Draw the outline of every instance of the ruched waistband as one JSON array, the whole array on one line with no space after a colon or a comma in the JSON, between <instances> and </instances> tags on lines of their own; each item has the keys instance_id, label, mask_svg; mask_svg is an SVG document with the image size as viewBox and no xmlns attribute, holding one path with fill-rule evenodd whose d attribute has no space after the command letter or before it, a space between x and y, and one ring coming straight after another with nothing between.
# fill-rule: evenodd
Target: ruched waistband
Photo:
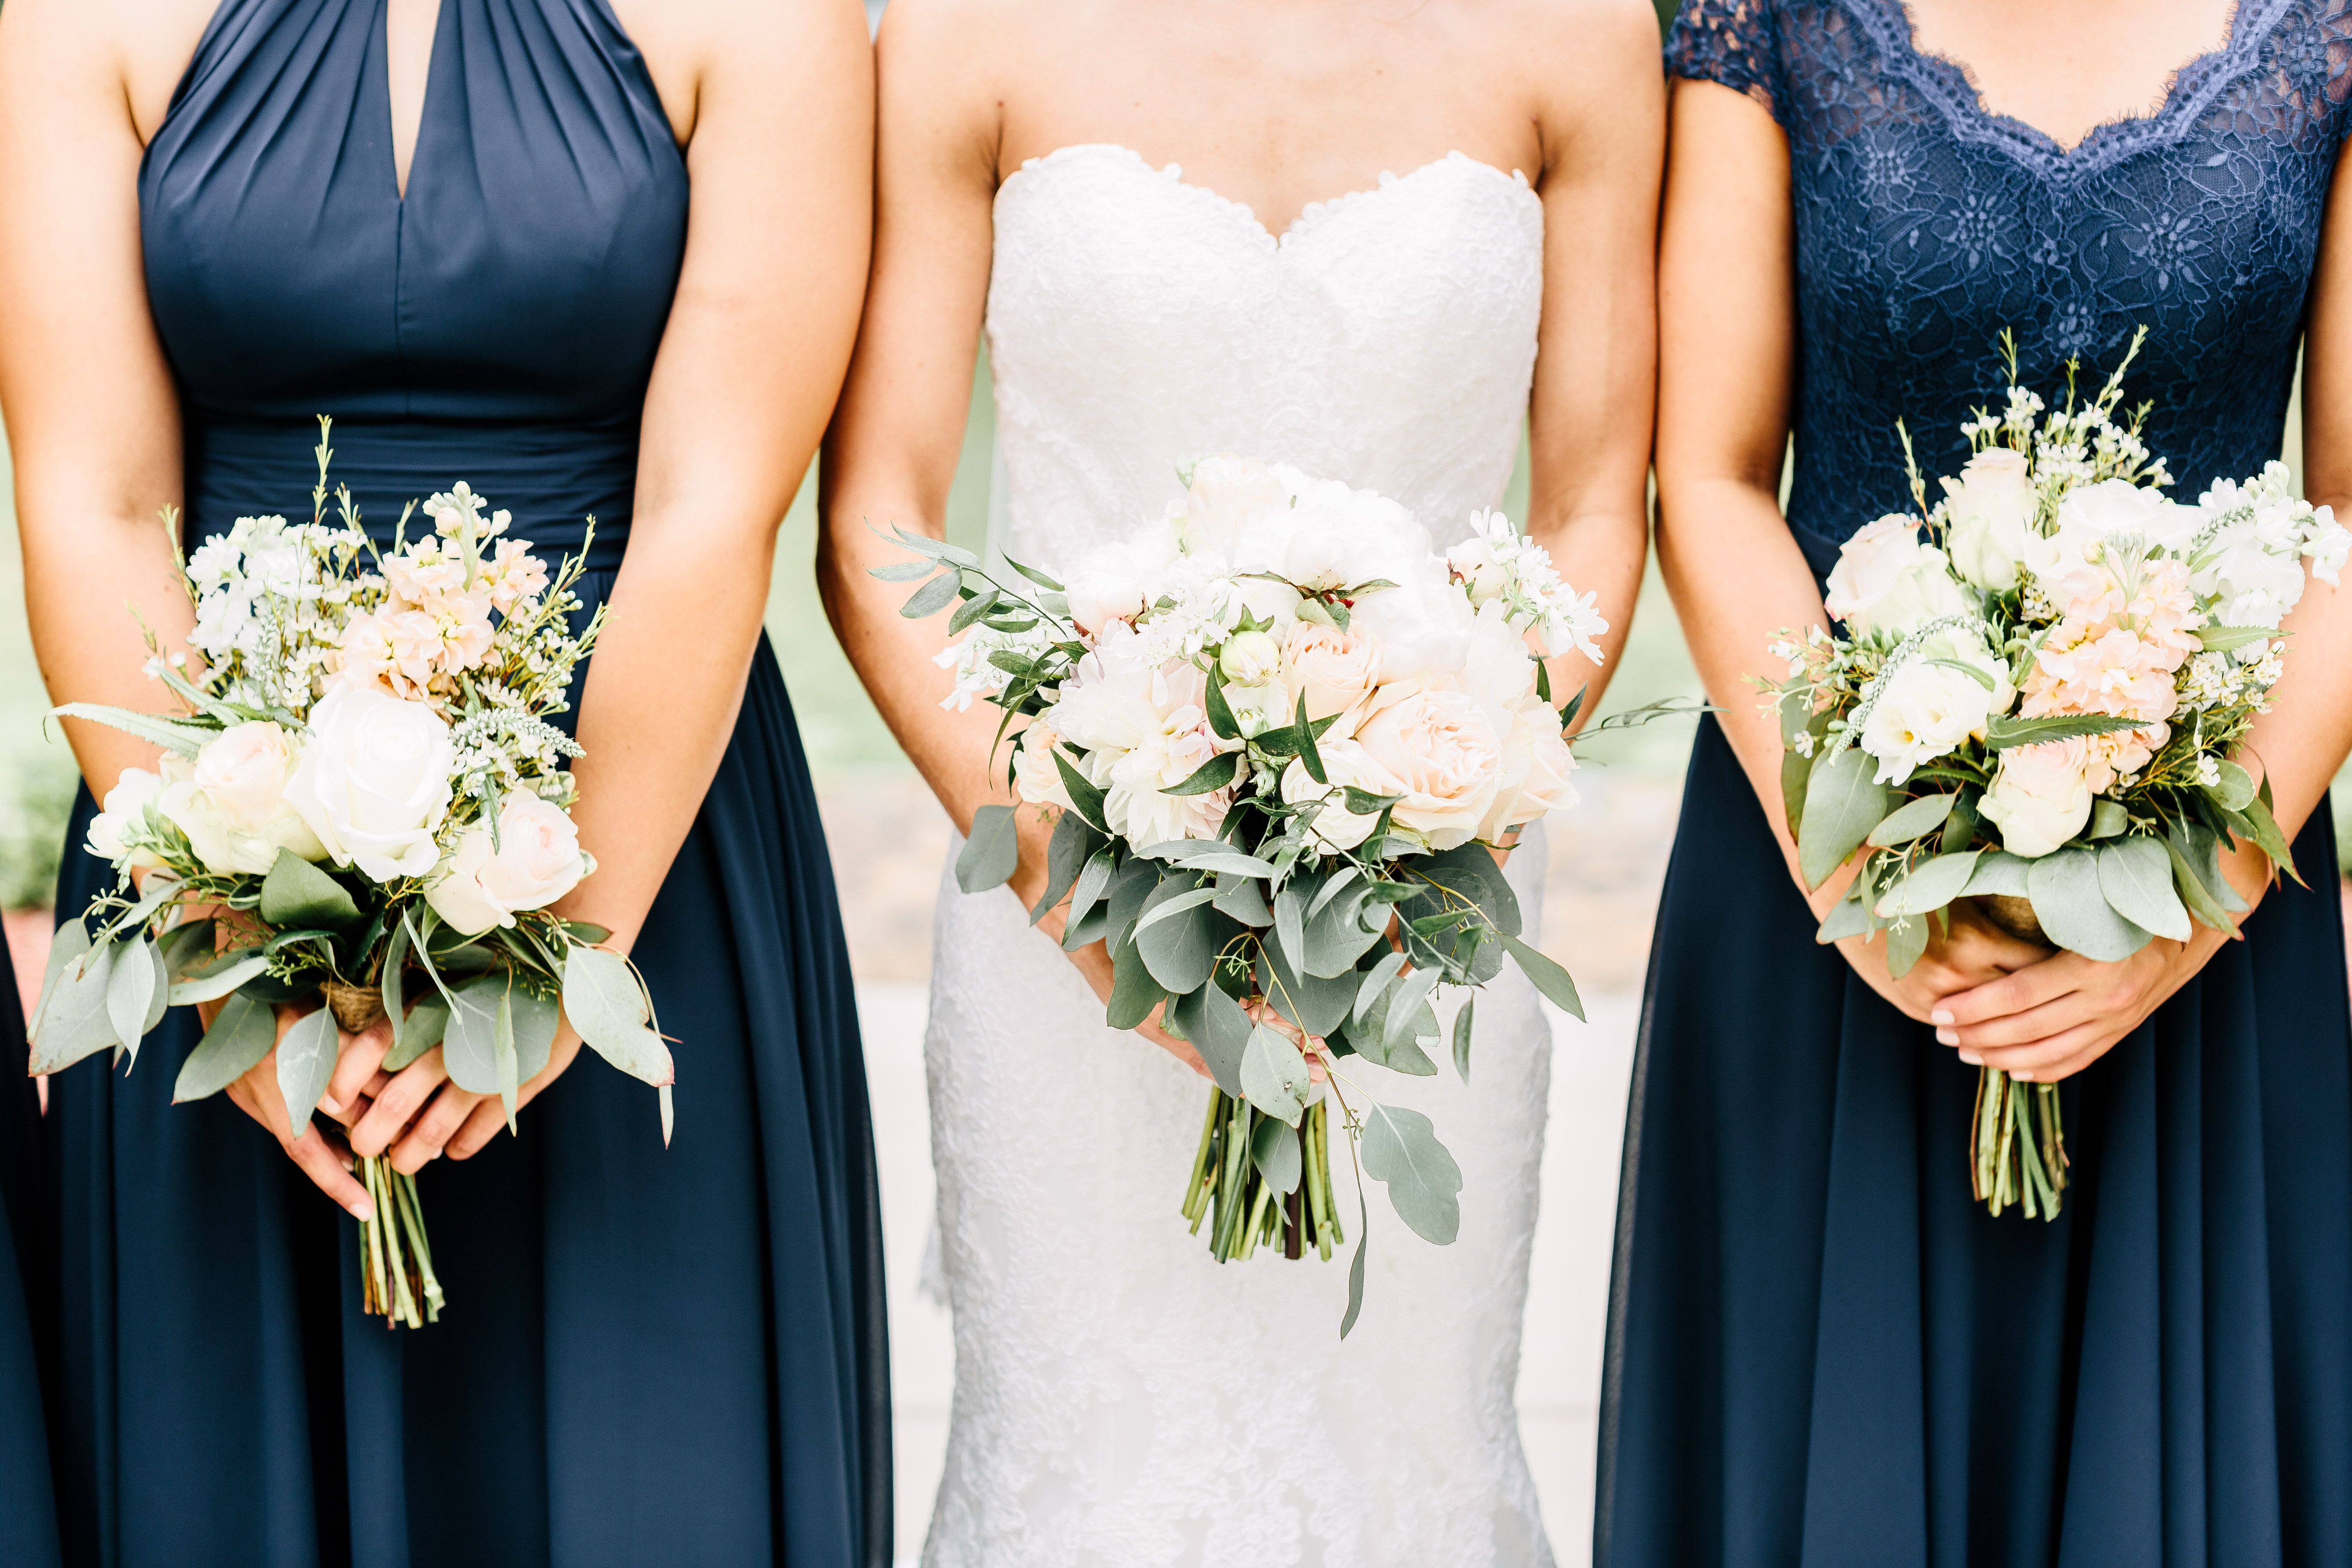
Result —
<instances>
[{"instance_id":1,"label":"ruched waistband","mask_svg":"<svg viewBox=\"0 0 2352 1568\"><path fill-rule=\"evenodd\" d=\"M364 528L378 540L389 539L404 506L464 480L493 507L512 512L511 531L550 556L575 552L593 514L596 533L587 563L591 571L616 571L625 549L635 481L637 423L499 425L356 417L333 423L329 484L349 486ZM209 418L191 410L184 433L185 537L191 542L226 531L239 515L307 516L316 479L316 426L310 422Z\"/></svg>"}]
</instances>

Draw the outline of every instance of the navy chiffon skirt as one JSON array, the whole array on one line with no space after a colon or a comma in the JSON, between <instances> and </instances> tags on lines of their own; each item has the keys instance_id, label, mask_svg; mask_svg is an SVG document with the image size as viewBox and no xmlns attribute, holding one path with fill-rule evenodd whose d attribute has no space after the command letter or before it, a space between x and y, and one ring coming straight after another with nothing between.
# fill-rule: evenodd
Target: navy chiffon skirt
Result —
<instances>
[{"instance_id":1,"label":"navy chiffon skirt","mask_svg":"<svg viewBox=\"0 0 2352 1568\"><path fill-rule=\"evenodd\" d=\"M56 1325L54 1218L41 1150L42 1124L36 1086L28 1076L26 1033L5 933L0 931L0 1563L14 1568L54 1568L59 1560L45 1383L56 1371Z\"/></svg>"},{"instance_id":2,"label":"navy chiffon skirt","mask_svg":"<svg viewBox=\"0 0 2352 1568\"><path fill-rule=\"evenodd\" d=\"M418 1181L447 1307L437 1325L394 1331L360 1311L356 1229L226 1097L173 1107L172 1079L197 1032L187 1009L174 1009L128 1074L88 1059L55 1079L49 1131L61 1231L62 1429L58 1446L67 1562L131 1568L639 1568L655 1563L860 1568L890 1563L890 1447L877 1193L854 997L824 843L780 674L761 647L730 748L635 949L677 1058L676 1141L663 1148L654 1092L587 1053L481 1154L429 1165ZM71 854L59 907L78 911L107 868Z\"/></svg>"},{"instance_id":3,"label":"navy chiffon skirt","mask_svg":"<svg viewBox=\"0 0 2352 1568\"><path fill-rule=\"evenodd\" d=\"M2063 1089L2074 1183L2056 1222L1989 1216L1969 1196L1968 1132L1978 1073L1866 987L1815 930L1730 747L1710 720L1700 727L1659 921L1629 1113L1605 1377L1595 1561L1608 1568L2309 1568L2352 1563L2352 1047L2333 830L2323 808L2294 846L2312 888L2277 887L2231 944L2142 1026Z\"/></svg>"}]
</instances>

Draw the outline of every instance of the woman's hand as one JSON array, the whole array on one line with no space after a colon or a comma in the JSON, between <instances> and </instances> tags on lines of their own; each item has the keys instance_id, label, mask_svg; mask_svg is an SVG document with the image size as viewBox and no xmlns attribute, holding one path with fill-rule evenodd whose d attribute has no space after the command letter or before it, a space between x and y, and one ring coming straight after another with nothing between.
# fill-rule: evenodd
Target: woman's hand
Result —
<instances>
[{"instance_id":1,"label":"woman's hand","mask_svg":"<svg viewBox=\"0 0 2352 1568\"><path fill-rule=\"evenodd\" d=\"M1857 974L1906 1016L1920 1023L1933 1022L1936 1010L1952 994L1981 987L2048 960L2049 949L2018 939L1990 922L1971 900L1957 900L1948 908L1949 926L1941 934L1932 931L1926 950L1903 978L1894 977L1887 963L1887 943L1883 932L1867 941L1858 935L1842 939L1835 945Z\"/></svg>"},{"instance_id":2,"label":"woman's hand","mask_svg":"<svg viewBox=\"0 0 2352 1568\"><path fill-rule=\"evenodd\" d=\"M1021 857L1008 885L1025 909L1032 908L1045 890L1048 869L1048 848L1056 820L1053 815L1026 805L1014 807ZM1098 941L1065 954L1106 1005L1113 992L1114 966L1106 944ZM1164 1004L1156 1007L1135 1031L1203 1077L1211 1076L1197 1050L1159 1026ZM1058 946L1067 928L1067 895L1035 923L1037 931Z\"/></svg>"},{"instance_id":3,"label":"woman's hand","mask_svg":"<svg viewBox=\"0 0 2352 1568\"><path fill-rule=\"evenodd\" d=\"M1939 1000L1928 1013L1940 1043L1956 1047L1962 1062L1998 1068L2021 1082L2054 1082L2082 1070L2112 1048L2199 972L2227 938L2200 926L2188 942L2156 938L2130 958L2105 963L2063 951L1994 981L1962 989Z\"/></svg>"},{"instance_id":4,"label":"woman's hand","mask_svg":"<svg viewBox=\"0 0 2352 1568\"><path fill-rule=\"evenodd\" d=\"M299 1138L290 1137L289 1111L278 1084L276 1046L226 1089L231 1100L275 1137L287 1154L324 1193L362 1222L373 1218L373 1205L364 1186L350 1173L352 1155L343 1140L315 1114ZM281 1005L275 1009L278 1041L310 1009ZM341 1040L348 1053L356 1037L344 1035ZM205 1012L207 1025L215 1005ZM374 1054L379 1061L383 1053L380 1047Z\"/></svg>"},{"instance_id":5,"label":"woman's hand","mask_svg":"<svg viewBox=\"0 0 2352 1568\"><path fill-rule=\"evenodd\" d=\"M506 1125L506 1110L499 1096L474 1094L448 1079L441 1047L436 1046L395 1074L383 1074L380 1065L391 1044L389 1025L381 1023L348 1043L327 1090L329 1101L351 1108L349 1142L352 1152L366 1158L388 1153L394 1169L412 1175L443 1153L461 1161L481 1151ZM566 1021L560 1026L546 1067L518 1088L518 1110L540 1094L570 1067L581 1050L582 1039Z\"/></svg>"}]
</instances>

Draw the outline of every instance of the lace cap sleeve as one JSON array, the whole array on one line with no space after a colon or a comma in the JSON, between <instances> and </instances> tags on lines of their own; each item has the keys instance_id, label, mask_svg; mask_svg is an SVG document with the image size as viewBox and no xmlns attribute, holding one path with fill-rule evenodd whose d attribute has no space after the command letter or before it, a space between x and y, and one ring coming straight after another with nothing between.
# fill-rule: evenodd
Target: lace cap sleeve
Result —
<instances>
[{"instance_id":1,"label":"lace cap sleeve","mask_svg":"<svg viewBox=\"0 0 2352 1568\"><path fill-rule=\"evenodd\" d=\"M1665 68L1671 76L1717 82L1745 93L1776 115L1774 21L1771 0L1685 0L1677 12L1665 45Z\"/></svg>"}]
</instances>

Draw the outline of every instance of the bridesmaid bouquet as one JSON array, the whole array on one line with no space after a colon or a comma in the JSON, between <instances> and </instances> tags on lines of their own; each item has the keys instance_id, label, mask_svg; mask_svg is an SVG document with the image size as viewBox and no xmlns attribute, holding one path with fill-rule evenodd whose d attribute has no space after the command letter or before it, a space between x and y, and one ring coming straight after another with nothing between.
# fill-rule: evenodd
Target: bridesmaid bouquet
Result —
<instances>
[{"instance_id":1,"label":"bridesmaid bouquet","mask_svg":"<svg viewBox=\"0 0 2352 1568\"><path fill-rule=\"evenodd\" d=\"M311 521L247 517L182 561L198 667L150 635L148 672L179 704L176 716L69 703L57 712L108 724L163 748L159 772L126 769L89 826L87 849L116 867L117 883L58 931L31 1028L33 1073L53 1073L103 1047L130 1061L170 1005L221 1004L176 1077L175 1103L216 1094L272 1050L293 1137L304 1131L336 1065L339 1035L388 1016L394 1038L383 1068L396 1071L438 1044L451 1079L471 1092L501 1097L512 1127L519 1086L546 1065L562 1012L600 1055L658 1089L664 1141L670 1135L672 1062L633 966L599 944L608 932L546 911L593 868L568 816L577 744L551 723L602 620L571 630L583 556L549 569L464 482L424 503L433 530L409 540L405 510L388 552L371 542L345 489L337 492L340 523L326 522L329 421L321 420ZM359 1162L377 1216L362 1226L365 1308L412 1328L436 1318L443 1303L414 1181L379 1156ZM274 1007L319 1002L278 1040Z\"/></svg>"},{"instance_id":2,"label":"bridesmaid bouquet","mask_svg":"<svg viewBox=\"0 0 2352 1568\"><path fill-rule=\"evenodd\" d=\"M1241 458L1215 457L1195 467L1168 514L1077 563L1066 584L1017 563L1021 584L998 581L971 552L899 529L897 541L924 559L877 569L886 581L923 581L902 611L918 619L960 601L940 663L955 672L951 708L982 697L1003 709L1011 785L1024 802L1060 812L1034 921L1068 898L1066 949L1105 941L1115 966L1108 1023L1130 1029L1151 1016L1195 1047L1215 1079L1181 1211L1222 1263L1266 1246L1327 1259L1343 1238L1330 1177L1330 1100L1354 1152L1416 1234L1443 1246L1458 1231L1461 1172L1424 1114L1378 1103L1342 1065L1351 1056L1407 1074L1433 1075L1445 1047L1433 1002L1439 984L1472 988L1495 976L1507 954L1554 1003L1581 1016L1570 975L1522 939L1517 902L1488 848L1572 797L1565 730L1581 698L1555 710L1540 655L1577 648L1598 663L1602 621L1499 512L1479 514L1475 537L1441 557L1405 509L1377 495ZM1014 807L981 807L956 869L966 892L1002 885L1018 863ZM1451 1026L1453 1063L1466 1080L1474 1003L1465 997ZM1342 1335L1360 1308L1364 1258L1359 1236Z\"/></svg>"},{"instance_id":3,"label":"bridesmaid bouquet","mask_svg":"<svg viewBox=\"0 0 2352 1568\"><path fill-rule=\"evenodd\" d=\"M1845 543L1824 601L1844 629L1773 647L1792 672L1774 695L1786 744L1782 791L1804 878L1816 888L1859 849L1861 874L1819 930L1821 942L1884 933L1891 972L1906 973L1955 899L1977 899L2005 930L2105 962L2129 957L2155 936L2187 940L2192 919L2228 932L2245 906L2219 869L2222 840L2252 842L2290 875L2295 871L2267 790L2231 758L2283 671L2282 619L2302 595L2307 572L2333 584L2352 540L2331 514L2297 498L2280 462L2246 482L2220 481L2189 507L2161 495L2171 478L2139 437L2146 407L2118 420L2123 366L2090 403L2078 404L2071 388L2060 409L2011 384L2006 407L1964 425L1974 453L1933 507L1914 463L1916 513L1879 519ZM2056 1085L2021 1085L1986 1067L1975 1114L1973 1190L1996 1216L2011 1204L2054 1218L2067 1172Z\"/></svg>"}]
</instances>

